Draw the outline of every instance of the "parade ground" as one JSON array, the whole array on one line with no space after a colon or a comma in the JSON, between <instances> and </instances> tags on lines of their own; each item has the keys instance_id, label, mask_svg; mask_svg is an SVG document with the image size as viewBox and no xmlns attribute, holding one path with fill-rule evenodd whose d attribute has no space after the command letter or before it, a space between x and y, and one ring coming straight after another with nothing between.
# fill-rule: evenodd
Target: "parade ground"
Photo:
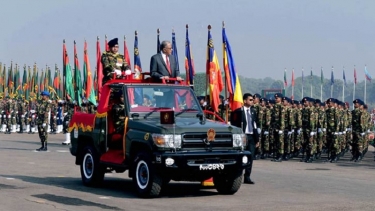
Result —
<instances>
[{"instance_id":1,"label":"parade ground","mask_svg":"<svg viewBox=\"0 0 375 211\"><path fill-rule=\"evenodd\" d=\"M88 210L166 210L197 210L201 211L208 210L269 210L286 211L297 210L328 210L332 211L361 210L375 210L374 196L375 190L375 163L373 159L373 150L371 146L362 163L349 162L350 157L348 153L336 163L326 163L322 161L316 161L312 163L302 163L297 159L275 163L269 160L258 160L254 162L252 177L256 184L252 185L243 184L238 192L234 195L219 195L213 187L201 187L199 183L179 182L171 182L163 192L160 198L148 199L141 199L136 196L131 181L127 176L127 172L120 174L106 174L103 187L95 188L85 187L81 182L79 167L74 164L75 158L70 154L68 146L60 145L64 140L64 134L49 135L48 152L36 152L35 149L40 147L38 135L20 134L0 135L0 210L11 211L67 210L71 211Z\"/></svg>"}]
</instances>

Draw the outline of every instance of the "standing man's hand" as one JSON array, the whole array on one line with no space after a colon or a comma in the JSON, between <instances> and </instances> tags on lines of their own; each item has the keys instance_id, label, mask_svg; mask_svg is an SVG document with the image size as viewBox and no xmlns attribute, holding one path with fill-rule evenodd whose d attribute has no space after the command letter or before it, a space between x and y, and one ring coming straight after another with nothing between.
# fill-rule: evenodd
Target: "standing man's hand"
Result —
<instances>
[{"instance_id":1,"label":"standing man's hand","mask_svg":"<svg viewBox=\"0 0 375 211\"><path fill-rule=\"evenodd\" d=\"M175 78L178 80L176 81L180 81L184 80L180 77Z\"/></svg>"},{"instance_id":2,"label":"standing man's hand","mask_svg":"<svg viewBox=\"0 0 375 211\"><path fill-rule=\"evenodd\" d=\"M162 76L161 79L163 79L168 80L169 78L169 76Z\"/></svg>"},{"instance_id":3,"label":"standing man's hand","mask_svg":"<svg viewBox=\"0 0 375 211\"><path fill-rule=\"evenodd\" d=\"M256 147L259 147L259 142L257 142L256 145Z\"/></svg>"}]
</instances>

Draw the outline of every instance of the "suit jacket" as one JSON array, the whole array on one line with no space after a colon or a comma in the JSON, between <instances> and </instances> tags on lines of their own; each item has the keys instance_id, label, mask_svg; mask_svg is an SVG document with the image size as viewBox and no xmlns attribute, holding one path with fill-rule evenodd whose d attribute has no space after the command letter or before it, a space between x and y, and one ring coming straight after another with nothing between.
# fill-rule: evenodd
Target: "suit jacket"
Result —
<instances>
[{"instance_id":1,"label":"suit jacket","mask_svg":"<svg viewBox=\"0 0 375 211\"><path fill-rule=\"evenodd\" d=\"M248 122L246 120L246 113L245 115L246 108L242 107L231 112L230 121L231 125L241 128L241 123L243 123L242 125L242 129L245 134ZM250 107L251 117L252 119L251 124L253 125L253 129L254 141L257 142L259 141L258 136L259 138L258 130L257 132L257 127L255 127L255 123L257 120L257 115L255 110L254 107Z\"/></svg>"},{"instance_id":2,"label":"suit jacket","mask_svg":"<svg viewBox=\"0 0 375 211\"><path fill-rule=\"evenodd\" d=\"M177 64L176 63L175 58L172 54L168 57L170 65L171 71L171 75L168 70L166 63L165 63L161 53L157 53L159 54L156 54L151 57L150 66L150 71L151 77L153 77L155 79L160 79L160 77L164 76L168 76L172 78L176 78L176 77L180 76L179 68Z\"/></svg>"}]
</instances>

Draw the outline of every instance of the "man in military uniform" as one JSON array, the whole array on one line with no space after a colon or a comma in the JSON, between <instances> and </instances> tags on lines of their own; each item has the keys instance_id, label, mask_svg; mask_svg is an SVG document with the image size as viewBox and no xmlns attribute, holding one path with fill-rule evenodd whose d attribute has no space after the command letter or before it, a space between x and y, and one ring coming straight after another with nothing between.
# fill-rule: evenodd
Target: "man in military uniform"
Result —
<instances>
[{"instance_id":1,"label":"man in military uniform","mask_svg":"<svg viewBox=\"0 0 375 211\"><path fill-rule=\"evenodd\" d=\"M49 123L51 131L50 134L56 134L57 130L56 129L57 110L57 102L56 100L52 100L50 104L51 108L51 112L50 121Z\"/></svg>"},{"instance_id":2,"label":"man in military uniform","mask_svg":"<svg viewBox=\"0 0 375 211\"><path fill-rule=\"evenodd\" d=\"M68 98L66 98L64 109L64 113L63 128L63 133L66 134L66 140L61 144L65 145L69 145L70 143L70 135L68 131L69 127L69 123L73 114L75 110L75 106L76 102L74 100L73 102Z\"/></svg>"},{"instance_id":3,"label":"man in military uniform","mask_svg":"<svg viewBox=\"0 0 375 211\"><path fill-rule=\"evenodd\" d=\"M257 93L253 95L254 103L253 107L254 107L257 117L256 123L259 136L258 144L259 142L259 144L255 152L255 160L257 160L261 157L262 151L261 141L261 137L263 121L263 113L264 111L261 105L260 104L261 95Z\"/></svg>"},{"instance_id":4,"label":"man in military uniform","mask_svg":"<svg viewBox=\"0 0 375 211\"><path fill-rule=\"evenodd\" d=\"M326 116L327 136L327 144L328 160L326 161L333 162L337 162L338 156L337 158L337 154L339 150L338 137L339 119L338 114L336 111L335 104L336 100L333 98L329 98L326 102L328 104L328 108L326 110Z\"/></svg>"},{"instance_id":5,"label":"man in military uniform","mask_svg":"<svg viewBox=\"0 0 375 211\"><path fill-rule=\"evenodd\" d=\"M263 115L261 118L263 119L261 127L261 135L260 133L261 138L261 142L260 146L263 148L261 148L262 156L261 154L261 159L265 159L268 158L270 151L270 142L269 137L270 133L271 115L271 110L269 106L269 100L265 99L267 98L262 98L261 100L261 104L263 112L262 111Z\"/></svg>"},{"instance_id":6,"label":"man in military uniform","mask_svg":"<svg viewBox=\"0 0 375 211\"><path fill-rule=\"evenodd\" d=\"M282 102L283 95L281 93L277 93L274 95L275 99L275 104L272 111L271 116L271 122L273 130L274 136L274 150L276 154L276 155L273 156L277 156L272 160L276 162L280 162L282 161L282 157L284 154L284 140L285 120L285 115L286 111L284 107L281 102Z\"/></svg>"},{"instance_id":7,"label":"man in military uniform","mask_svg":"<svg viewBox=\"0 0 375 211\"><path fill-rule=\"evenodd\" d=\"M45 91L44 90L41 94L42 99L40 105L38 106L37 113L37 125L38 129L39 137L41 141L41 147L36 151L47 151L47 145L48 135L47 131L48 127L48 120L50 109L50 104L48 101L50 96L49 92Z\"/></svg>"},{"instance_id":8,"label":"man in military uniform","mask_svg":"<svg viewBox=\"0 0 375 211\"><path fill-rule=\"evenodd\" d=\"M119 46L118 45L118 38L114 38L108 42L108 45L110 49L110 51L104 51L102 55L101 62L103 66L103 85L108 81L114 78L114 74L117 78L118 77L122 75L122 71L130 70L129 66L125 60L123 55L118 53Z\"/></svg>"},{"instance_id":9,"label":"man in military uniform","mask_svg":"<svg viewBox=\"0 0 375 211\"><path fill-rule=\"evenodd\" d=\"M116 93L114 97L119 98L120 100L120 102L116 104L114 104L112 108L113 110L113 115L114 125L116 133L124 134L124 126L125 112L124 97L122 91L120 91Z\"/></svg>"},{"instance_id":10,"label":"man in military uniform","mask_svg":"<svg viewBox=\"0 0 375 211\"><path fill-rule=\"evenodd\" d=\"M306 152L306 157L302 156L301 162L309 162L309 163L313 161L314 147L314 139L315 131L314 133L315 125L315 119L316 121L315 115L314 108L310 105L313 104L314 100L308 97L304 97L302 100L303 106L304 106L302 110L302 125L303 141L302 145L303 149L303 152Z\"/></svg>"},{"instance_id":11,"label":"man in military uniform","mask_svg":"<svg viewBox=\"0 0 375 211\"><path fill-rule=\"evenodd\" d=\"M15 111L14 104L9 96L7 96L6 99L7 99L5 107L6 117L6 121L7 125L6 129L5 134L11 134L12 130L12 125L14 124L13 122L15 122L15 118L14 117L14 121L12 120L14 116L13 114Z\"/></svg>"},{"instance_id":12,"label":"man in military uniform","mask_svg":"<svg viewBox=\"0 0 375 211\"><path fill-rule=\"evenodd\" d=\"M17 113L16 111L17 117L17 125L19 125L19 133L23 133L24 127L24 118L25 112L26 108L25 110L25 105L23 101L22 97L20 97L18 98L17 107Z\"/></svg>"},{"instance_id":13,"label":"man in military uniform","mask_svg":"<svg viewBox=\"0 0 375 211\"><path fill-rule=\"evenodd\" d=\"M352 114L349 108L349 103L347 102L345 102L345 112L347 116L347 120L346 137L346 143L345 150L346 152L349 151L350 146L352 143Z\"/></svg>"}]
</instances>

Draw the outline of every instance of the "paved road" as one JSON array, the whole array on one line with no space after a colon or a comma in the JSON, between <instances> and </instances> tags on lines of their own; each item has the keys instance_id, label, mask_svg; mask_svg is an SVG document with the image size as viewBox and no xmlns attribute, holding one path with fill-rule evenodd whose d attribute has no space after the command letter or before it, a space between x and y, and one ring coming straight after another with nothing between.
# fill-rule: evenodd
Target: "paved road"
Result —
<instances>
[{"instance_id":1,"label":"paved road","mask_svg":"<svg viewBox=\"0 0 375 211\"><path fill-rule=\"evenodd\" d=\"M74 165L74 158L69 152L69 147L60 145L65 135L50 135L49 152L36 152L35 148L39 148L38 135L16 134L8 135L0 134L0 210L11 211L67 210L71 211L88 210L167 210L197 210L201 211L210 210L258 210L275 210L279 211L304 210L337 210L341 211L352 210L375 210L375 164L373 157L372 148L362 163L351 163L348 155L336 164L317 162L309 164L301 163L296 160L279 163L263 160L255 162L252 176L256 183L255 185L243 185L239 191L233 196L218 195L213 188L203 188L197 183L172 182L164 192L161 198L153 199L138 199L134 193L131 181L126 174L107 174L103 187L97 188L90 188L82 185L78 166Z\"/></svg>"}]
</instances>

